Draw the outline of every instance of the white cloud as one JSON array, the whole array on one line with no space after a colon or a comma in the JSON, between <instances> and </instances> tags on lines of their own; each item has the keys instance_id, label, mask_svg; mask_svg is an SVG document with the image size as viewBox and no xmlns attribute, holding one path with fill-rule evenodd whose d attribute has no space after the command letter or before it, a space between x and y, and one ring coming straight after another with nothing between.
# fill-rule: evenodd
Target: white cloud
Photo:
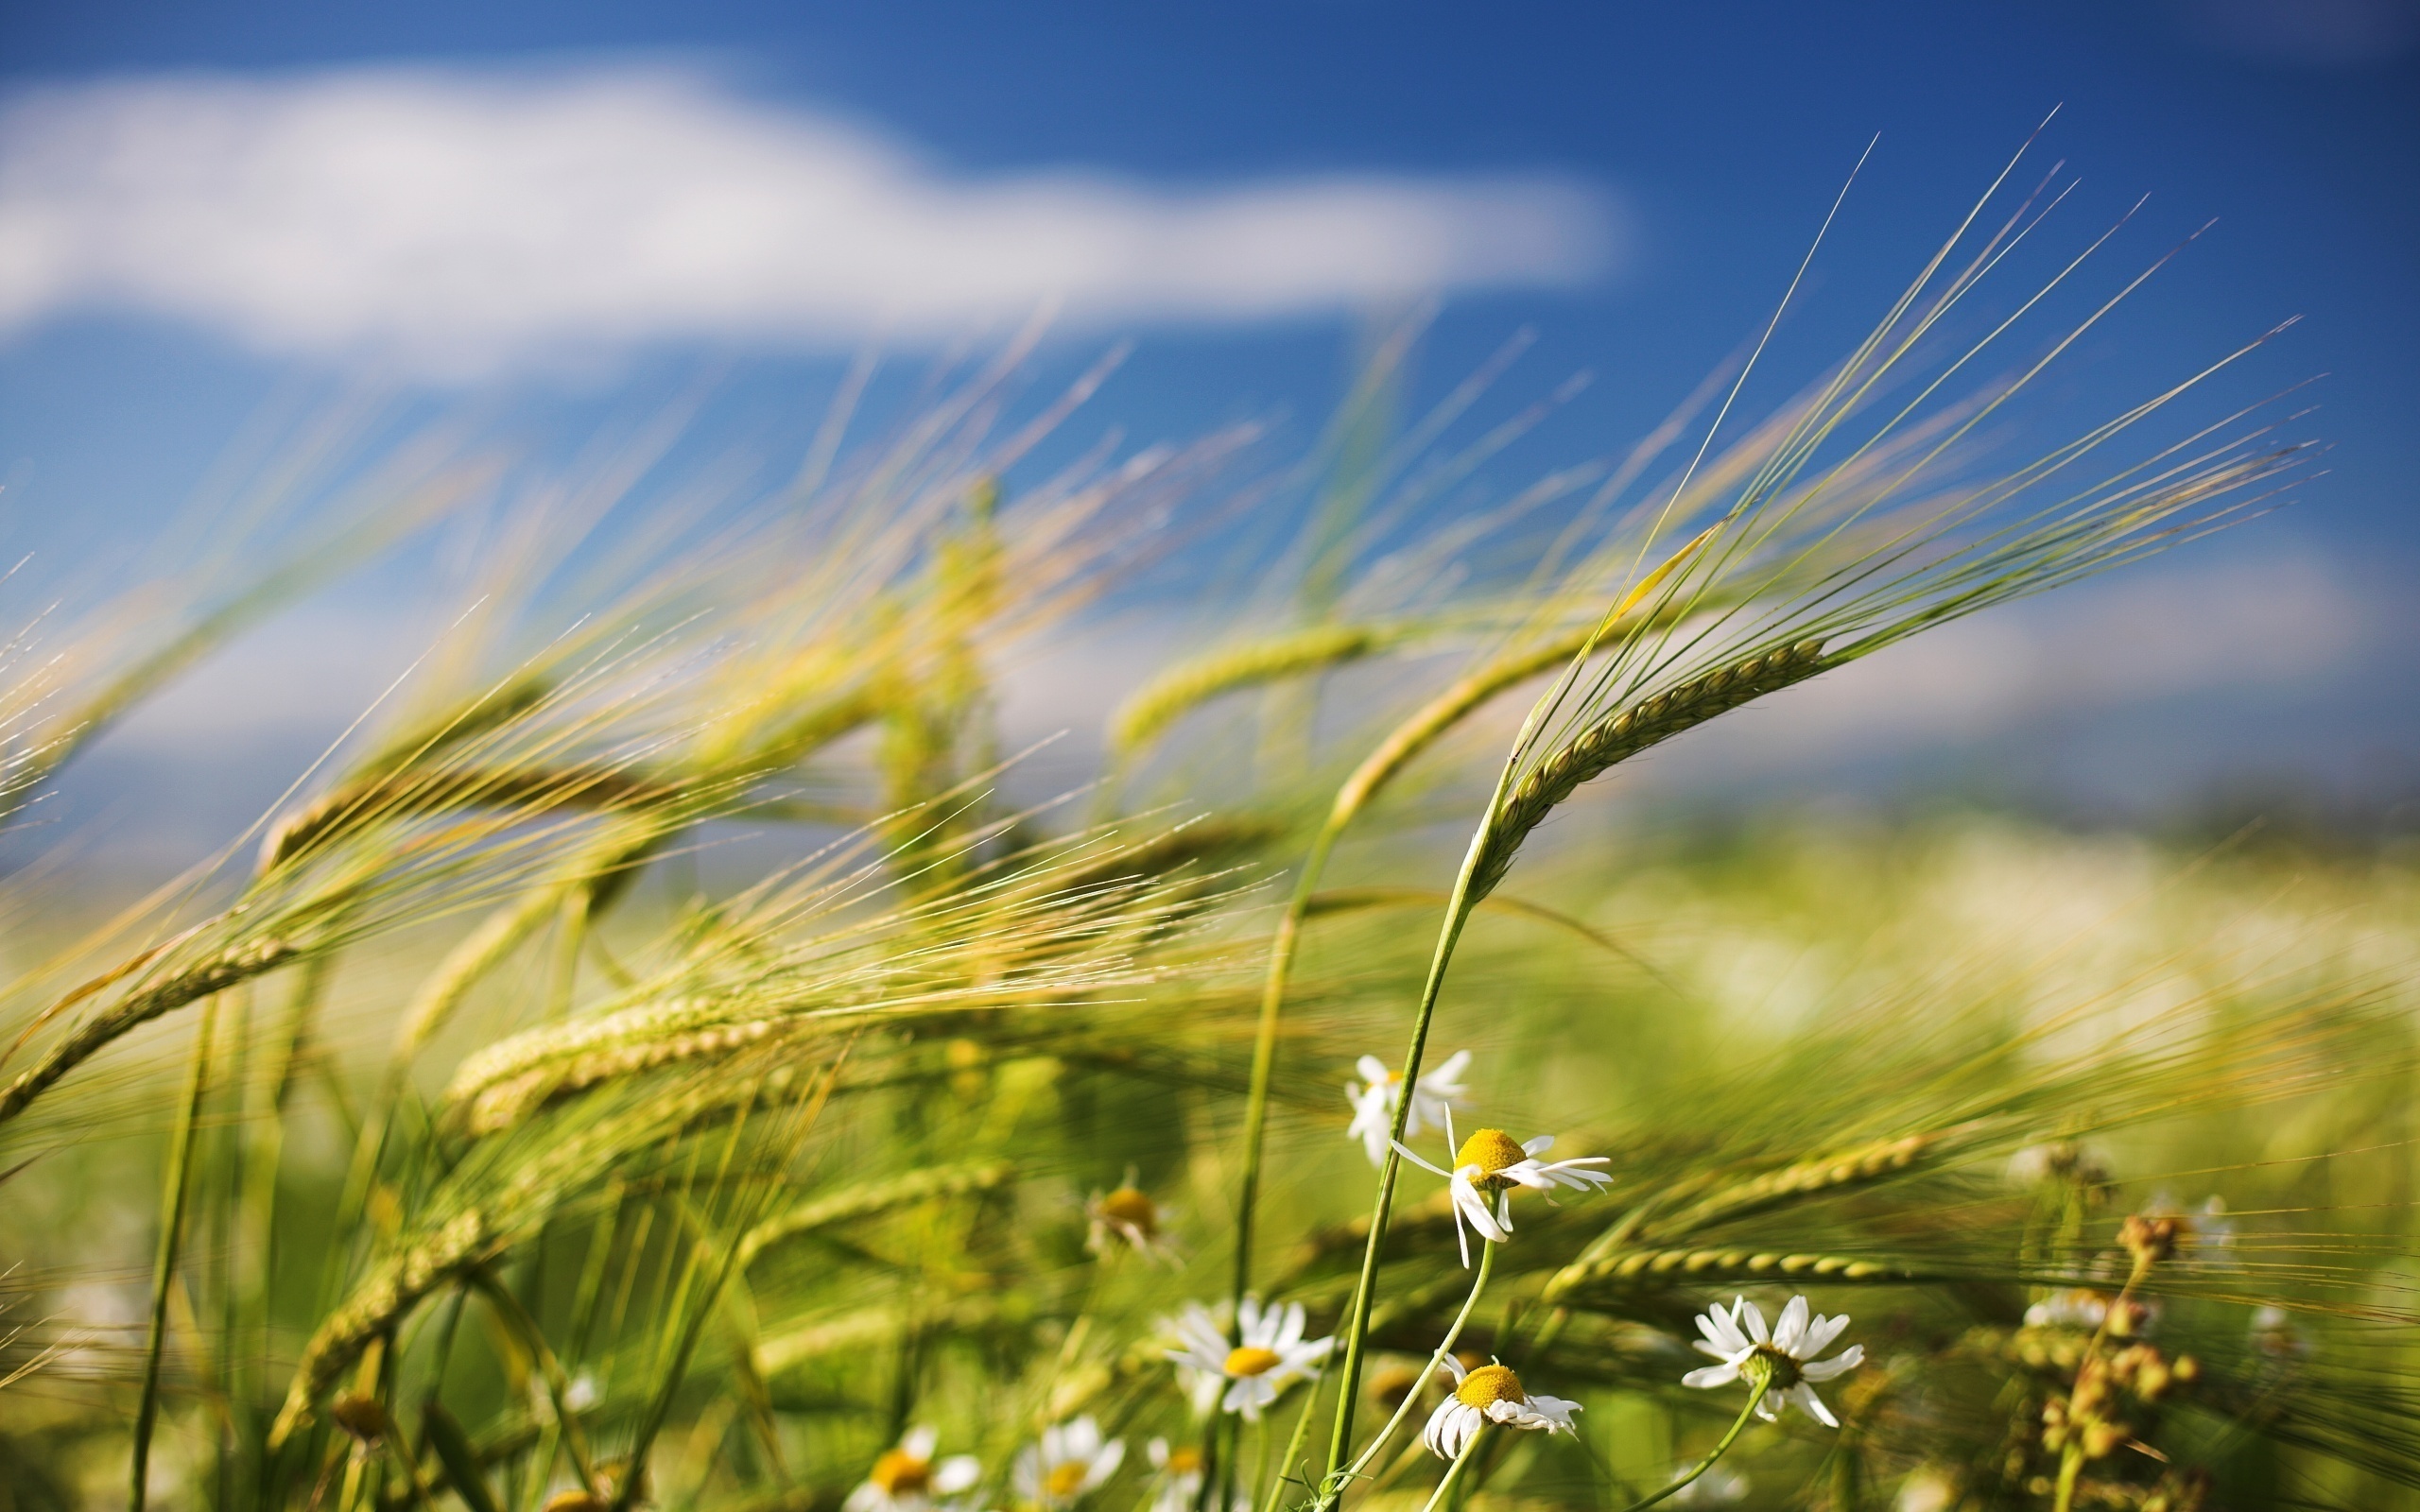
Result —
<instances>
[{"instance_id":1,"label":"white cloud","mask_svg":"<svg viewBox=\"0 0 2420 1512\"><path fill-rule=\"evenodd\" d=\"M130 310L191 321L274 352L379 358L442 374L684 337L798 345L942 338L1052 305L1077 325L1285 318L1459 287L1570 286L1603 275L1617 249L1616 208L1603 193L1551 177L1426 178L1339 175L1181 191L1075 169L979 179L951 176L881 135L807 112L749 100L699 73L658 68L535 74L370 68L286 77L156 76L21 93L0 114L0 332L78 310Z\"/></svg>"}]
</instances>

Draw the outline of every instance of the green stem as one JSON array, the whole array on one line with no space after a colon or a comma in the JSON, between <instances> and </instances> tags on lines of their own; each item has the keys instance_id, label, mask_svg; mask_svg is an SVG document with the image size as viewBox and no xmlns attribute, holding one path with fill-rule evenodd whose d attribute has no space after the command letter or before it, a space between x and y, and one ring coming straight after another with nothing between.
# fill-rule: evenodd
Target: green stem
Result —
<instances>
[{"instance_id":1,"label":"green stem","mask_svg":"<svg viewBox=\"0 0 2420 1512\"><path fill-rule=\"evenodd\" d=\"M1462 1449L1454 1460L1423 1508L1421 1512L1435 1512L1446 1497L1465 1467L1473 1458L1478 1448L1486 1435L1483 1425L1473 1429Z\"/></svg>"},{"instance_id":2,"label":"green stem","mask_svg":"<svg viewBox=\"0 0 2420 1512\"><path fill-rule=\"evenodd\" d=\"M2054 1512L2070 1512L2083 1458L2081 1443L2079 1439L2070 1441L2063 1450L2053 1505Z\"/></svg>"},{"instance_id":3,"label":"green stem","mask_svg":"<svg viewBox=\"0 0 2420 1512\"><path fill-rule=\"evenodd\" d=\"M1497 1246L1482 1238L1482 1256L1474 1285L1460 1312L1425 1367L1410 1384L1393 1416L1343 1473L1344 1480L1358 1478L1418 1405L1423 1389L1450 1353L1489 1280ZM1338 1485L1334 1490L1340 1496L1343 1486Z\"/></svg>"},{"instance_id":4,"label":"green stem","mask_svg":"<svg viewBox=\"0 0 2420 1512\"><path fill-rule=\"evenodd\" d=\"M1305 1400L1280 1462L1279 1476L1281 1481L1290 1478L1307 1441L1310 1425L1316 1414L1319 1395L1327 1378L1327 1361L1322 1360L1321 1367L1308 1383ZM1257 1490L1264 1495L1272 1488L1265 1485Z\"/></svg>"},{"instance_id":5,"label":"green stem","mask_svg":"<svg viewBox=\"0 0 2420 1512\"><path fill-rule=\"evenodd\" d=\"M1242 1301L1250 1286L1253 1256L1254 1226L1261 1176L1264 1135L1283 1002L1301 929L1328 859L1349 816L1331 815L1314 842L1274 936L1263 988L1245 1116L1244 1146L1236 1224L1232 1300L1238 1328Z\"/></svg>"},{"instance_id":6,"label":"green stem","mask_svg":"<svg viewBox=\"0 0 2420 1512\"><path fill-rule=\"evenodd\" d=\"M1304 869L1275 935L1264 987L1245 1121L1243 1178L1239 1199L1234 1301L1238 1308L1249 1284L1267 1108L1283 1003L1302 928L1332 851L1343 833L1396 774L1444 733L1499 694L1594 645L1598 630L1582 636L1562 635L1520 653L1505 656L1457 681L1396 729L1371 752L1340 786L1305 860ZM1510 769L1495 794L1500 800Z\"/></svg>"},{"instance_id":7,"label":"green stem","mask_svg":"<svg viewBox=\"0 0 2420 1512\"><path fill-rule=\"evenodd\" d=\"M1640 1512L1673 1496L1697 1480L1709 1469L1728 1452L1750 1420L1755 1409L1769 1392L1771 1384L1769 1380L1755 1384L1749 1400L1733 1424L1710 1453L1684 1475L1660 1490L1630 1505L1624 1512Z\"/></svg>"},{"instance_id":8,"label":"green stem","mask_svg":"<svg viewBox=\"0 0 2420 1512\"><path fill-rule=\"evenodd\" d=\"M132 1440L130 1502L130 1512L143 1512L147 1501L149 1451L158 1413L160 1383L171 1292L182 1242L195 1132L205 1095L218 1005L216 994L208 1000L197 1036L183 1106L172 1134L155 1258L149 1324L141 1394Z\"/></svg>"},{"instance_id":9,"label":"green stem","mask_svg":"<svg viewBox=\"0 0 2420 1512\"><path fill-rule=\"evenodd\" d=\"M1404 1138L1434 1011L1453 952L1476 902L1471 886L1513 766L1509 760L1487 806L1487 818L1475 830L1448 901L1447 911L1419 1000L1411 1040L1400 1075L1403 1090L1390 1130L1390 1148L1381 1169L1363 1261L1349 1314L1351 1320L1340 1399L1326 1468L1332 1479L1350 1452L1353 1421L1379 1264L1402 1159L1392 1146Z\"/></svg>"}]
</instances>

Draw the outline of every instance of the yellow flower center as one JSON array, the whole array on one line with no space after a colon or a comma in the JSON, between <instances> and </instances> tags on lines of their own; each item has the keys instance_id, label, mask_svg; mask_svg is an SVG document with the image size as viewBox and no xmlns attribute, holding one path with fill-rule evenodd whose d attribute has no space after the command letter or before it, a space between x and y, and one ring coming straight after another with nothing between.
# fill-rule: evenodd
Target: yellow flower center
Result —
<instances>
[{"instance_id":1,"label":"yellow flower center","mask_svg":"<svg viewBox=\"0 0 2420 1512\"><path fill-rule=\"evenodd\" d=\"M1099 1209L1105 1218L1127 1226L1147 1236L1156 1235L1157 1212L1155 1204L1143 1191L1131 1187L1122 1187L1100 1198Z\"/></svg>"},{"instance_id":2,"label":"yellow flower center","mask_svg":"<svg viewBox=\"0 0 2420 1512\"><path fill-rule=\"evenodd\" d=\"M1224 1361L1223 1369L1230 1377L1257 1377L1282 1363L1283 1357L1274 1350L1253 1346L1242 1346L1232 1349Z\"/></svg>"},{"instance_id":3,"label":"yellow flower center","mask_svg":"<svg viewBox=\"0 0 2420 1512\"><path fill-rule=\"evenodd\" d=\"M869 1480L888 1495L920 1494L927 1489L931 1476L931 1462L917 1458L901 1449L894 1448L882 1452L868 1474Z\"/></svg>"},{"instance_id":4,"label":"yellow flower center","mask_svg":"<svg viewBox=\"0 0 2420 1512\"><path fill-rule=\"evenodd\" d=\"M1465 1405L1481 1410L1497 1401L1526 1402L1528 1399L1514 1371L1509 1366L1492 1364L1470 1370L1455 1390L1455 1398Z\"/></svg>"},{"instance_id":5,"label":"yellow flower center","mask_svg":"<svg viewBox=\"0 0 2420 1512\"><path fill-rule=\"evenodd\" d=\"M1456 1158L1458 1167L1477 1166L1482 1178L1494 1177L1497 1173L1528 1158L1522 1146L1499 1129L1482 1128L1476 1131L1464 1141Z\"/></svg>"},{"instance_id":6,"label":"yellow flower center","mask_svg":"<svg viewBox=\"0 0 2420 1512\"><path fill-rule=\"evenodd\" d=\"M1081 1488L1089 1469L1088 1463L1079 1460L1071 1460L1053 1467L1046 1475L1045 1483L1046 1491L1054 1498L1064 1498L1072 1496Z\"/></svg>"},{"instance_id":7,"label":"yellow flower center","mask_svg":"<svg viewBox=\"0 0 2420 1512\"><path fill-rule=\"evenodd\" d=\"M1200 1473L1203 1463L1200 1448L1190 1445L1173 1447L1168 1453L1165 1469L1169 1475L1184 1476Z\"/></svg>"}]
</instances>

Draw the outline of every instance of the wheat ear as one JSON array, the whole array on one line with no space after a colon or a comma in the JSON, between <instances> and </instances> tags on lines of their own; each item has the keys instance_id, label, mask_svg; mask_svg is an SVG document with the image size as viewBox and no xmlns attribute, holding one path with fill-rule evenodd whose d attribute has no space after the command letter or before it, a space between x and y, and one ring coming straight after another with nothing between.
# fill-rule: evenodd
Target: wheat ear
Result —
<instances>
[{"instance_id":1,"label":"wheat ear","mask_svg":"<svg viewBox=\"0 0 2420 1512\"><path fill-rule=\"evenodd\" d=\"M470 806L515 810L531 816L558 808L617 809L648 805L670 805L684 796L681 788L612 766L466 768L422 775L385 773L341 786L280 820L263 839L259 870L271 871L305 852L324 847L361 825L377 820L426 816Z\"/></svg>"},{"instance_id":2,"label":"wheat ear","mask_svg":"<svg viewBox=\"0 0 2420 1512\"><path fill-rule=\"evenodd\" d=\"M1470 892L1474 903L1498 885L1527 836L1583 783L1635 754L1754 699L1816 675L1827 666L1822 641L1806 640L1722 667L1655 695L1596 722L1533 767L1501 798L1473 872Z\"/></svg>"},{"instance_id":3,"label":"wheat ear","mask_svg":"<svg viewBox=\"0 0 2420 1512\"><path fill-rule=\"evenodd\" d=\"M1132 754L1194 707L1226 693L1318 671L1364 658L1385 648L1399 633L1366 626L1332 625L1316 627L1221 652L1182 664L1140 690L1115 713L1111 726L1111 748L1121 756Z\"/></svg>"},{"instance_id":4,"label":"wheat ear","mask_svg":"<svg viewBox=\"0 0 2420 1512\"><path fill-rule=\"evenodd\" d=\"M126 1033L164 1014L213 995L282 966L302 953L296 945L270 937L238 945L128 997L87 1021L0 1092L0 1123L14 1117L32 1100L94 1054Z\"/></svg>"}]
</instances>

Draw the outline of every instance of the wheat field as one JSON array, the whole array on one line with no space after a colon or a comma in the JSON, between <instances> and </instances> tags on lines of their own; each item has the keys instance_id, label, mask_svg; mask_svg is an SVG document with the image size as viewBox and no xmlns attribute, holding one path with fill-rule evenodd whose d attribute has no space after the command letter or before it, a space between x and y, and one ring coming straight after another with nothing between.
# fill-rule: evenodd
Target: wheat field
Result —
<instances>
[{"instance_id":1,"label":"wheat field","mask_svg":"<svg viewBox=\"0 0 2420 1512\"><path fill-rule=\"evenodd\" d=\"M1311 1512L1697 1505L1945 1508L2386 1507L2420 1503L2408 1152L2420 885L2406 855L2072 833L1972 812L1850 821L1762 804L1663 823L1618 806L1625 763L1686 760L1694 731L1903 640L2259 518L2313 471L2290 402L2228 410L2197 386L2262 344L2180 355L2176 386L2087 427L2042 434L2025 415L2037 378L2136 283L2078 257L1984 320L1976 296L2058 202L1995 184L1852 350L1770 404L1753 398L1761 345L1645 440L1465 507L1467 487L1546 406L1471 435L1478 378L1422 415L1394 409L1395 341L1308 455L1273 463L1251 426L1172 446L1060 448L1102 375L1036 399L1020 346L942 369L908 411L807 426L786 488L613 513L683 434L677 415L546 477L444 429L287 469L288 490L344 480L320 528L228 553L176 584L26 615L0 674L14 823L93 742L242 627L433 521L478 521L481 571L445 631L284 799L201 866L129 887L79 880L71 856L14 875L0 1109L0 1506L373 1509ZM1103 724L1039 750L1004 735L1003 682L1038 644L1114 635L1171 563L1245 539L1273 541Z\"/></svg>"}]
</instances>

